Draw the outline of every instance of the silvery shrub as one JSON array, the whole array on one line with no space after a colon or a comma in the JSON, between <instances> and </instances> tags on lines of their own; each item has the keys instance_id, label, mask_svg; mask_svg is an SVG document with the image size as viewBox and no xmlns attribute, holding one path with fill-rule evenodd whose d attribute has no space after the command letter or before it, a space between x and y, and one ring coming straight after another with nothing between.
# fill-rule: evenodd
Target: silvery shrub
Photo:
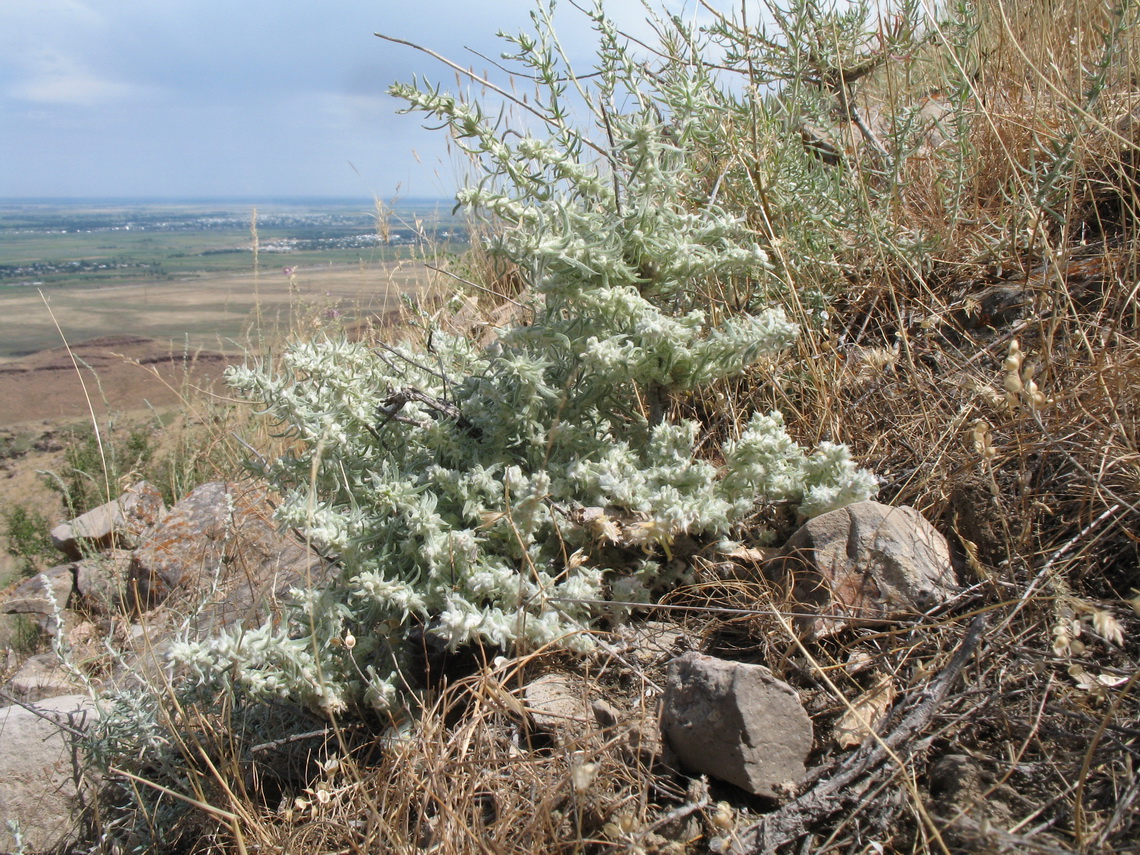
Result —
<instances>
[{"instance_id":1,"label":"silvery shrub","mask_svg":"<svg viewBox=\"0 0 1140 855\"><path fill-rule=\"evenodd\" d=\"M473 176L457 202L486 223L490 253L515 267L522 282L519 317L488 344L433 328L420 345L387 345L333 338L295 342L280 357L229 370L229 382L263 410L291 450L261 468L283 497L277 518L336 559L333 578L322 587L297 591L288 620L174 645L171 657L194 682L232 681L251 697L287 697L326 714L398 705L405 683L400 671L409 627L419 627L452 648L472 642L510 649L591 648L597 618L645 601L686 571L670 558L678 537L718 539L738 533L760 508L787 503L805 518L874 495L875 478L854 465L845 446L825 443L809 453L790 438L777 411L745 417L716 454L697 453L703 430L696 421L669 419L670 401L734 377L793 343L799 330L776 303L781 285L760 232L718 202L717 171L704 157L724 130L728 97L693 47L691 61L652 63L635 57L600 7L590 15L599 40L590 76L574 75L559 47L548 7L534 12L534 34L507 36L509 61L536 81L536 92L526 100L502 90L498 106L418 82L392 86L391 93L446 128L471 159ZM732 306L708 295L733 294Z\"/></svg>"}]
</instances>

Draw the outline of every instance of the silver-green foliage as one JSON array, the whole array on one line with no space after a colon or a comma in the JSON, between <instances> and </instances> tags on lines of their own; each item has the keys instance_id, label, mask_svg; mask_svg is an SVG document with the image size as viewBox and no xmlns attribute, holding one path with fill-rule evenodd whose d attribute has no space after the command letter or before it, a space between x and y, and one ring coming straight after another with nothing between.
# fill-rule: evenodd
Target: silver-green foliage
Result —
<instances>
[{"instance_id":1,"label":"silver-green foliage","mask_svg":"<svg viewBox=\"0 0 1140 855\"><path fill-rule=\"evenodd\" d=\"M827 444L809 454L788 436L778 413L755 415L724 448L720 464L697 456L698 424L665 419L667 396L740 374L757 360L793 343L798 329L770 299L775 277L760 238L741 217L721 208L694 153L720 132L723 99L700 62L652 70L632 57L602 13L593 15L600 42L589 89L563 65L547 9L535 13L536 35L511 36L512 58L540 82L538 96L526 102L526 120L508 134L486 106L422 85L397 85L392 92L444 124L477 164L479 175L459 200L492 222L492 250L516 264L527 284L527 318L488 347L434 329L424 349L377 347L345 340L306 341L290 346L277 367L261 363L230 371L230 382L263 408L296 450L266 465L265 473L284 495L278 518L338 557L339 575L324 589L298 592L298 606L287 626L267 626L175 648L173 658L204 681L228 674L254 696L289 696L330 713L361 704L384 709L398 698L401 641L413 621L453 646L476 640L499 646L591 645L588 629L610 599L645 600L673 571L669 548L680 535L721 537L769 503L791 503L807 516L873 495L875 479L854 466L845 447ZM738 296L733 314L706 298L712 282ZM594 120L576 124L571 104Z\"/></svg>"}]
</instances>

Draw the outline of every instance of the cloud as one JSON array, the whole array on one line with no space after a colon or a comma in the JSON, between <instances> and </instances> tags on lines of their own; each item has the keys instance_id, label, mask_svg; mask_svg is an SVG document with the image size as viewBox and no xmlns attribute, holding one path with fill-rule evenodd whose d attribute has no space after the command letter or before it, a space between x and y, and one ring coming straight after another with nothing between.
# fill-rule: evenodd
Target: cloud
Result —
<instances>
[{"instance_id":1,"label":"cloud","mask_svg":"<svg viewBox=\"0 0 1140 855\"><path fill-rule=\"evenodd\" d=\"M447 195L463 165L450 155L446 132L424 130L423 115L395 115L405 104L386 95L390 83L425 77L451 90L468 88L448 68L417 51L374 38L377 31L417 42L508 87L513 82L493 64L508 46L494 31L529 31L534 0L337 0L333 3L287 0L0 0L0 195L196 195L247 193L351 195L366 187L387 196L396 185L419 195ZM590 71L595 41L587 16L563 2L554 15L560 38L579 72ZM653 42L640 0L607 0L606 7L623 32ZM690 19L701 11L694 0L650 0Z\"/></svg>"},{"instance_id":2,"label":"cloud","mask_svg":"<svg viewBox=\"0 0 1140 855\"><path fill-rule=\"evenodd\" d=\"M102 107L115 103L136 101L153 95L152 87L137 84L108 68L103 60L111 44L109 21L90 5L76 0L41 0L37 3L5 4L0 10L0 94L17 101L43 106Z\"/></svg>"},{"instance_id":3,"label":"cloud","mask_svg":"<svg viewBox=\"0 0 1140 855\"><path fill-rule=\"evenodd\" d=\"M110 80L77 66L66 70L55 70L38 75L34 74L10 84L4 92L11 99L43 105L95 108L117 103L152 100L156 93L152 87Z\"/></svg>"}]
</instances>

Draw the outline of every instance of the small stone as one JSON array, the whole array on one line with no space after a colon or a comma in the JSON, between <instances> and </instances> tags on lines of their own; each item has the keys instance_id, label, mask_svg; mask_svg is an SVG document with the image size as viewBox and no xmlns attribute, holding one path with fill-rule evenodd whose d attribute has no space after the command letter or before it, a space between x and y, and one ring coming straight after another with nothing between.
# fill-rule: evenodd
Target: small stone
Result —
<instances>
[{"instance_id":1,"label":"small stone","mask_svg":"<svg viewBox=\"0 0 1140 855\"><path fill-rule=\"evenodd\" d=\"M783 798L791 793L806 774L806 760L813 743L812 724L795 691L762 666L728 661L690 651L670 663L662 702L661 731L682 765L689 770L726 781L752 793L769 798Z\"/></svg>"},{"instance_id":2,"label":"small stone","mask_svg":"<svg viewBox=\"0 0 1140 855\"><path fill-rule=\"evenodd\" d=\"M948 600L958 591L946 540L918 511L908 507L893 507L870 501L853 504L808 520L789 540L782 551L782 558L768 565L778 581L791 588L796 605L819 615L797 618L797 628L807 636L820 637L835 633L852 622L875 622L903 615L916 615L929 611Z\"/></svg>"},{"instance_id":3,"label":"small stone","mask_svg":"<svg viewBox=\"0 0 1140 855\"><path fill-rule=\"evenodd\" d=\"M539 677L527 685L524 691L527 708L536 726L553 734L561 744L574 741L585 735L593 719L593 715L585 699L586 695L583 683L566 674L550 673Z\"/></svg>"}]
</instances>

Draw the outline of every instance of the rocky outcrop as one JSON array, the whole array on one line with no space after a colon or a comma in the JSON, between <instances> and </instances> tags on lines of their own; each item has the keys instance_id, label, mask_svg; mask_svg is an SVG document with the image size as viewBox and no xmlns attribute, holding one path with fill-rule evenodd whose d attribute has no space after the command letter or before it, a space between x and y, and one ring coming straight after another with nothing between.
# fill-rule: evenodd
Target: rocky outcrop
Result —
<instances>
[{"instance_id":1,"label":"rocky outcrop","mask_svg":"<svg viewBox=\"0 0 1140 855\"><path fill-rule=\"evenodd\" d=\"M918 511L907 507L892 507L875 502L861 502L821 515L807 522L790 538L777 559L769 564L766 573L788 588L798 608L815 614L797 619L797 628L808 637L825 637L854 622L862 623L924 613L946 602L957 590L947 541Z\"/></svg>"},{"instance_id":2,"label":"rocky outcrop","mask_svg":"<svg viewBox=\"0 0 1140 855\"><path fill-rule=\"evenodd\" d=\"M122 677L136 680L161 673L167 640L193 614L195 631L207 635L239 620L257 624L274 615L293 587L316 583L326 567L321 558L287 533L280 533L271 520L272 511L263 489L246 482L212 482L195 489L168 514L153 501L157 494L144 482L130 489L122 500L105 505L95 517L87 515L55 529L88 533L74 541L85 557L76 562L55 567L20 584L0 605L0 612L28 615L50 634L57 634L61 618L66 647L79 650L70 633L83 629L86 638L98 623L104 635L117 634L116 645L121 655L111 672L98 675L116 682ZM105 660L98 643L82 642L86 660ZM111 546L98 553L91 551L98 543L138 543L132 550ZM38 679L37 671L22 682L30 686ZM155 520L148 529L142 527L144 520ZM38 688L31 693L43 697Z\"/></svg>"},{"instance_id":3,"label":"rocky outcrop","mask_svg":"<svg viewBox=\"0 0 1140 855\"><path fill-rule=\"evenodd\" d=\"M57 613L73 608L99 619L148 612L172 597L180 613L197 612L199 626L220 628L237 620L260 623L275 609L291 588L318 580L326 565L316 554L290 535L279 532L271 519L272 510L262 489L246 482L212 482L198 487L167 513L154 488L142 481L117 500L54 529L58 546L85 556L78 561L51 568L19 585L0 605L2 613L26 614L54 635ZM206 604L201 603L203 591L212 592Z\"/></svg>"},{"instance_id":4,"label":"rocky outcrop","mask_svg":"<svg viewBox=\"0 0 1140 855\"><path fill-rule=\"evenodd\" d=\"M321 559L301 543L276 529L264 490L249 483L213 482L201 485L180 501L132 554L127 583L132 604L139 612L153 609L176 593L217 588L219 595L211 598L220 605L210 608L212 623L229 624L236 620L262 618L290 588L318 579L323 567Z\"/></svg>"},{"instance_id":5,"label":"rocky outcrop","mask_svg":"<svg viewBox=\"0 0 1140 855\"><path fill-rule=\"evenodd\" d=\"M18 824L25 851L43 852L61 849L73 836L77 815L83 806L85 791L81 786L80 763L74 749L76 736L93 718L95 711L86 695L69 695L40 702L32 708L16 705L0 708L0 738L4 742L0 755L0 817ZM16 839L8 827L0 824L0 851L17 852Z\"/></svg>"},{"instance_id":6,"label":"rocky outcrop","mask_svg":"<svg viewBox=\"0 0 1140 855\"><path fill-rule=\"evenodd\" d=\"M160 521L166 512L165 504L158 490L148 482L142 481L131 487L118 498L54 528L50 534L55 547L73 560L112 547L131 549L136 546L150 529Z\"/></svg>"},{"instance_id":7,"label":"rocky outcrop","mask_svg":"<svg viewBox=\"0 0 1140 855\"><path fill-rule=\"evenodd\" d=\"M60 632L56 615L63 617L62 643L94 687L132 684L163 674L166 644L193 613L197 632L209 634L239 619L258 623L270 615L291 587L318 580L325 564L315 553L274 526L264 490L247 483L216 482L199 487L167 514L156 491L144 483L135 486L120 499L54 529L57 546L82 559L50 569L24 582L8 595L0 610L31 617L52 633ZM79 764L72 748L83 717L94 714L87 696L76 694L76 673L61 666L55 652L8 662L7 696L23 704L0 709L0 820L17 820L26 851L54 851L69 840L84 795L76 783ZM17 850L17 839L0 823L0 852ZM118 655L107 657L104 642L111 639Z\"/></svg>"},{"instance_id":8,"label":"rocky outcrop","mask_svg":"<svg viewBox=\"0 0 1140 855\"><path fill-rule=\"evenodd\" d=\"M683 768L726 781L755 794L771 798L787 798L806 774L805 762L813 744L812 724L795 691L762 666L728 661L697 653L688 653L670 662L662 704L661 730Z\"/></svg>"}]
</instances>

